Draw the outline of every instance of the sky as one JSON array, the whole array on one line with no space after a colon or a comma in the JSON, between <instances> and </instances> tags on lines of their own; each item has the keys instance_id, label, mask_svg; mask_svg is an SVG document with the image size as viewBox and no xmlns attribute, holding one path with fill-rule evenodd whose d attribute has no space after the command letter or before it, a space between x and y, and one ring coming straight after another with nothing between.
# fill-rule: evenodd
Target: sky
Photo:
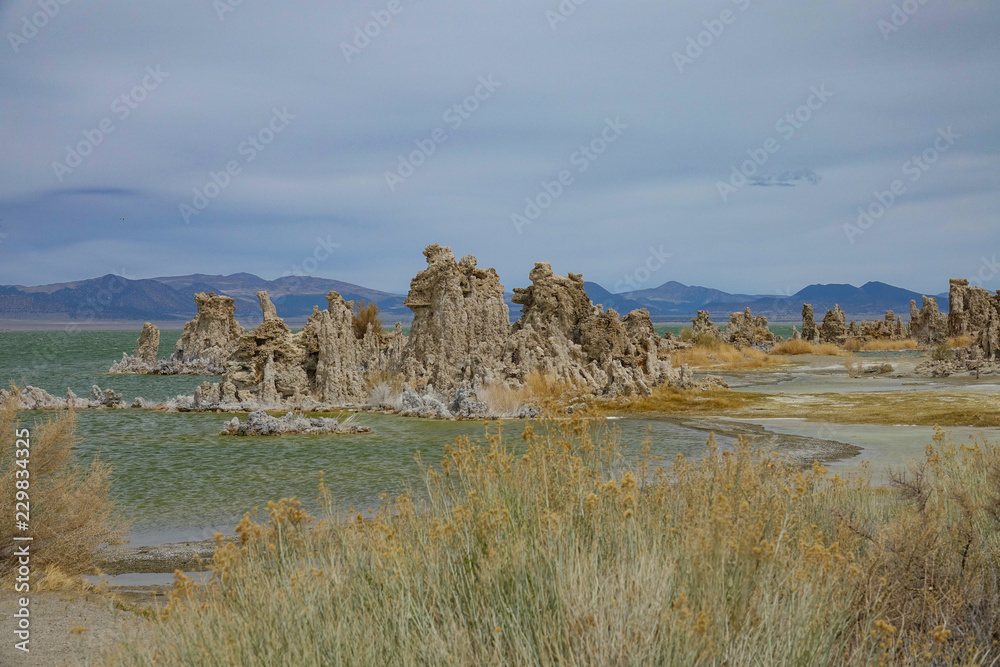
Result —
<instances>
[{"instance_id":1,"label":"sky","mask_svg":"<svg viewBox=\"0 0 1000 667\"><path fill-rule=\"evenodd\" d=\"M966 277L989 289L1000 289L1000 3L933 0L826 2L735 0L672 2L577 0L295 2L292 6L260 0L141 1L18 0L0 2L0 284L33 285L117 274L132 278L188 274L316 275L401 294L424 264L423 247L437 242L498 271L505 287L524 286L534 262L549 261L557 273L575 272L616 292L657 286L671 280L741 293L791 294L809 284L881 281L929 294L946 291L948 277Z\"/></svg>"}]
</instances>

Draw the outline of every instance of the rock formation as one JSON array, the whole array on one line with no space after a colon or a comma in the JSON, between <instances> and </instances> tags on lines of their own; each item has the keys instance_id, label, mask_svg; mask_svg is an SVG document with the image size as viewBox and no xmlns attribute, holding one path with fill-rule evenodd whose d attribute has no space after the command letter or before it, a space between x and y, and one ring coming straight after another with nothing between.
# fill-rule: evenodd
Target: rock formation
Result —
<instances>
[{"instance_id":1,"label":"rock formation","mask_svg":"<svg viewBox=\"0 0 1000 667\"><path fill-rule=\"evenodd\" d=\"M947 337L949 325L948 316L939 312L939 308L935 298L924 296L921 309L917 310L915 301L911 300L910 311L910 335L923 345L934 345L943 343Z\"/></svg>"},{"instance_id":2,"label":"rock formation","mask_svg":"<svg viewBox=\"0 0 1000 667\"><path fill-rule=\"evenodd\" d=\"M844 311L840 308L839 304L835 304L835 308L827 312L824 317L823 322L819 330L820 343L831 343L840 346L845 342L847 335L846 317Z\"/></svg>"},{"instance_id":3,"label":"rock formation","mask_svg":"<svg viewBox=\"0 0 1000 667\"><path fill-rule=\"evenodd\" d=\"M235 303L233 298L216 295L212 293L196 293L194 297L197 307L197 316L185 325L182 337L176 345L170 360L188 366L206 366L220 369L235 349L244 331L235 318Z\"/></svg>"},{"instance_id":4,"label":"rock formation","mask_svg":"<svg viewBox=\"0 0 1000 667\"><path fill-rule=\"evenodd\" d=\"M748 348L754 348L766 351L770 350L775 344L775 336L770 330L766 316L753 316L750 308L748 306L743 313L731 313L730 321L726 328L726 337L729 343L739 349Z\"/></svg>"},{"instance_id":5,"label":"rock formation","mask_svg":"<svg viewBox=\"0 0 1000 667\"><path fill-rule=\"evenodd\" d=\"M816 343L820 342L820 333L815 321L813 307L809 304L804 302L802 312L803 326L801 336L802 339L810 343Z\"/></svg>"},{"instance_id":6,"label":"rock formation","mask_svg":"<svg viewBox=\"0 0 1000 667\"><path fill-rule=\"evenodd\" d=\"M263 321L278 319L276 308L271 301L267 291L258 291L256 295L258 298L262 311Z\"/></svg>"},{"instance_id":7,"label":"rock formation","mask_svg":"<svg viewBox=\"0 0 1000 667\"><path fill-rule=\"evenodd\" d=\"M450 247L432 244L423 251L428 265L413 278L405 303L414 313L407 345L404 372L408 380L420 385L430 385L439 391L450 393L462 383L502 382L501 354L510 332L509 312L503 297L504 290L494 269L478 269L476 257L469 255L457 263Z\"/></svg>"},{"instance_id":8,"label":"rock formation","mask_svg":"<svg viewBox=\"0 0 1000 667\"><path fill-rule=\"evenodd\" d=\"M566 276L555 275L548 263L538 262L530 272L531 285L526 288L515 288L513 302L522 305L522 315L514 325L503 351L503 372L509 382L522 383L530 372L537 372L577 385L582 385L599 394L609 396L648 395L655 384L690 382L690 371L682 373L671 366L667 342L656 334L646 309L635 310L621 319L616 311L593 305L586 293L581 275L570 273Z\"/></svg>"},{"instance_id":9,"label":"rock formation","mask_svg":"<svg viewBox=\"0 0 1000 667\"><path fill-rule=\"evenodd\" d=\"M20 410L52 410L75 409L122 409L127 407L120 394L112 389L101 390L96 384L92 386L89 399L79 398L71 389L67 389L66 398L56 397L44 390L30 385L21 389L20 393L14 393L8 390L0 390L0 406L11 402Z\"/></svg>"},{"instance_id":10,"label":"rock formation","mask_svg":"<svg viewBox=\"0 0 1000 667\"><path fill-rule=\"evenodd\" d=\"M696 340L701 336L710 336L714 338L723 339L723 334L721 329L712 322L708 311L698 310L696 316L692 321L692 335Z\"/></svg>"},{"instance_id":11,"label":"rock formation","mask_svg":"<svg viewBox=\"0 0 1000 667\"><path fill-rule=\"evenodd\" d=\"M369 427L355 425L351 423L353 415L342 422L335 418L309 418L289 412L280 418L270 416L263 409L249 414L246 421L242 423L237 416L226 422L220 435L251 436L273 436L291 434L347 434L372 433Z\"/></svg>"},{"instance_id":12,"label":"rock formation","mask_svg":"<svg viewBox=\"0 0 1000 667\"><path fill-rule=\"evenodd\" d=\"M866 342L877 340L883 340L896 341L905 339L909 335L908 330L901 317L895 315L892 310L887 310L883 320L863 321L859 324L852 321L847 333L847 337Z\"/></svg>"},{"instance_id":13,"label":"rock formation","mask_svg":"<svg viewBox=\"0 0 1000 667\"><path fill-rule=\"evenodd\" d=\"M160 338L159 328L149 322L145 322L137 341L137 347L131 356L124 353L121 361L112 365L108 372L114 374L146 374L154 372L157 365L157 360Z\"/></svg>"},{"instance_id":14,"label":"rock formation","mask_svg":"<svg viewBox=\"0 0 1000 667\"><path fill-rule=\"evenodd\" d=\"M975 335L985 328L1000 305L1000 291L994 294L981 287L969 285L969 281L964 279L951 279L949 293L948 335L953 337L969 335Z\"/></svg>"}]
</instances>

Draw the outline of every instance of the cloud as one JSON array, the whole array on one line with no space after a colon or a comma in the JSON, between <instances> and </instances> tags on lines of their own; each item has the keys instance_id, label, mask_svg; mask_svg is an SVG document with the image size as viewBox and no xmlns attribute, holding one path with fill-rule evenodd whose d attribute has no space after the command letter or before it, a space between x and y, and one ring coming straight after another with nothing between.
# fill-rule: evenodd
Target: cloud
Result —
<instances>
[{"instance_id":1,"label":"cloud","mask_svg":"<svg viewBox=\"0 0 1000 667\"><path fill-rule=\"evenodd\" d=\"M808 183L814 185L818 185L821 180L821 176L809 169L799 169L799 170L757 175L748 179L750 185L754 186L767 187L779 186L792 187L801 183Z\"/></svg>"},{"instance_id":2,"label":"cloud","mask_svg":"<svg viewBox=\"0 0 1000 667\"><path fill-rule=\"evenodd\" d=\"M243 1L220 19L212 4L196 0L122 7L107 0L68 3L15 53L7 38L38 10L37 0L0 3L0 92L6 113L0 127L0 212L7 237L0 247L0 283L38 283L82 279L125 268L138 277L186 272L223 273L249 271L273 278L300 264L328 234L343 250L318 266L317 274L399 293L423 264L422 247L436 241L497 268L506 286L523 285L536 260L610 286L643 264L651 246L673 253L656 277L740 292L773 293L778 285L879 280L935 294L950 276L974 271L985 248L1000 251L1000 131L994 117L1000 102L1000 4L928 3L887 41L876 25L888 13L881 3L721 3L739 14L680 74L673 60L720 12L696 3L584 3L553 30L546 16L552 2L409 3L347 61L343 51L386 5L383 0L344 4L306 0L293 11L276 3ZM852 246L841 229L933 141L939 127L952 125L963 139L907 190L907 196ZM772 136L782 140L754 184L722 203L714 185ZM520 235L510 218L568 168L574 182ZM835 95L788 139L774 125L807 101L812 87L824 85ZM440 128L448 135L393 192L384 177ZM619 118L630 127L611 145L597 141L606 118ZM280 134L266 131L276 108L296 116ZM206 203L187 223L178 208L195 200L198 190ZM482 76L503 84L473 103ZM52 167L75 151L81 162L67 174Z\"/></svg>"}]
</instances>

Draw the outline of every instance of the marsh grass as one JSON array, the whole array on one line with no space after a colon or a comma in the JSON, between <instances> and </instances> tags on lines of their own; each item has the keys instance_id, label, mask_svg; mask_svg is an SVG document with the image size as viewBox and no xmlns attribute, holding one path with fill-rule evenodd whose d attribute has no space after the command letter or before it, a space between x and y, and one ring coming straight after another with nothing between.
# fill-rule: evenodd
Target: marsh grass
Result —
<instances>
[{"instance_id":1,"label":"marsh grass","mask_svg":"<svg viewBox=\"0 0 1000 667\"><path fill-rule=\"evenodd\" d=\"M686 364L694 368L711 368L717 370L746 370L767 367L784 363L785 360L773 357L762 351L752 348L739 349L723 341L708 335L700 335L694 339L694 343L691 347L672 351L670 355L674 367Z\"/></svg>"},{"instance_id":2,"label":"marsh grass","mask_svg":"<svg viewBox=\"0 0 1000 667\"><path fill-rule=\"evenodd\" d=\"M93 571L95 551L103 546L123 542L127 525L116 509L110 496L110 467L96 457L89 463L79 462L74 455L76 416L71 412L62 413L34 425L24 424L12 404L0 407L0 512L4 518L0 527L0 579L13 579L17 564L13 536L26 534L31 536L32 590L62 590L79 586L79 575ZM29 481L28 494L30 531L26 533L15 529L16 481ZM30 425L28 477L17 463L16 431Z\"/></svg>"},{"instance_id":3,"label":"marsh grass","mask_svg":"<svg viewBox=\"0 0 1000 667\"><path fill-rule=\"evenodd\" d=\"M845 352L835 345L829 343L819 344L814 344L804 340L799 339L797 340L788 340L781 343L772 348L770 352L773 355L783 355L788 356L808 354L817 355L842 356Z\"/></svg>"},{"instance_id":4,"label":"marsh grass","mask_svg":"<svg viewBox=\"0 0 1000 667\"><path fill-rule=\"evenodd\" d=\"M818 465L804 470L743 442L724 452L710 440L705 456L664 466L649 454L648 441L628 452L604 421L574 419L530 425L517 445L494 426L479 443L461 437L447 449L440 467L425 466L422 494L387 498L372 516L344 515L320 481L324 512L313 518L293 499L270 504L264 521L246 516L237 528L239 544L219 542L210 585L198 587L180 574L165 613L145 628L143 638L91 659L101 665L556 664L948 664L984 664L998 656L997 576L999 559L1000 453L996 445L957 446L939 439L918 468L898 474L894 488L872 488L869 475L843 481Z\"/></svg>"}]
</instances>

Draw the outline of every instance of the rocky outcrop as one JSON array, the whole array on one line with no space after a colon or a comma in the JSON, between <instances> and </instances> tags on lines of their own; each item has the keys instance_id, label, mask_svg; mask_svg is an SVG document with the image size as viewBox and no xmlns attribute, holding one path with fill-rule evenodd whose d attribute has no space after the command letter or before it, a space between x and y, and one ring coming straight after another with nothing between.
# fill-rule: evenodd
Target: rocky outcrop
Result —
<instances>
[{"instance_id":1,"label":"rocky outcrop","mask_svg":"<svg viewBox=\"0 0 1000 667\"><path fill-rule=\"evenodd\" d=\"M708 336L719 339L723 339L723 334L720 328L711 321L709 312L704 310L698 310L694 319L692 319L692 334L695 339L704 336Z\"/></svg>"},{"instance_id":2,"label":"rocky outcrop","mask_svg":"<svg viewBox=\"0 0 1000 667\"><path fill-rule=\"evenodd\" d=\"M171 361L190 367L200 366L220 369L236 348L244 331L235 318L235 299L210 293L196 293L194 297L197 307L197 313L194 319L187 323L171 357Z\"/></svg>"},{"instance_id":3,"label":"rocky outcrop","mask_svg":"<svg viewBox=\"0 0 1000 667\"><path fill-rule=\"evenodd\" d=\"M949 326L948 317L940 312L935 298L924 296L921 309L917 310L915 301L911 300L910 311L910 335L923 345L936 345L942 343L946 340Z\"/></svg>"},{"instance_id":4,"label":"rocky outcrop","mask_svg":"<svg viewBox=\"0 0 1000 667\"><path fill-rule=\"evenodd\" d=\"M948 335L954 337L969 335L974 337L985 328L1000 304L1000 290L994 294L981 287L969 285L969 281L964 279L950 279L949 291Z\"/></svg>"},{"instance_id":5,"label":"rocky outcrop","mask_svg":"<svg viewBox=\"0 0 1000 667\"><path fill-rule=\"evenodd\" d=\"M258 298L262 311L263 321L278 319L276 308L271 301L269 295L266 291L259 291L255 294Z\"/></svg>"},{"instance_id":6,"label":"rocky outcrop","mask_svg":"<svg viewBox=\"0 0 1000 667\"><path fill-rule=\"evenodd\" d=\"M96 384L92 386L90 397L86 399L78 397L71 389L67 389L65 398L56 397L44 390L30 385L21 389L19 394L8 390L0 390L0 406L11 402L20 410L108 409L121 409L126 407L121 395L112 389L101 390Z\"/></svg>"},{"instance_id":7,"label":"rocky outcrop","mask_svg":"<svg viewBox=\"0 0 1000 667\"><path fill-rule=\"evenodd\" d=\"M418 385L431 385L437 390L449 393L462 383L498 382L503 380L501 354L510 332L509 312L503 297L503 288L495 269L477 269L477 259L469 254L457 263L450 247L432 244L423 251L428 265L413 278L405 304L414 314L406 347L404 373L408 380Z\"/></svg>"},{"instance_id":8,"label":"rocky outcrop","mask_svg":"<svg viewBox=\"0 0 1000 667\"><path fill-rule=\"evenodd\" d=\"M314 397L323 402L338 404L357 403L367 396L367 388L363 375L365 355L362 350L364 342L370 354L378 354L382 347L377 333L369 330L362 341L357 340L353 326L354 303L345 301L339 293L332 291L327 296L328 306L326 310L313 312L302 333L302 341L307 357L305 370L309 381L308 390Z\"/></svg>"},{"instance_id":9,"label":"rocky outcrop","mask_svg":"<svg viewBox=\"0 0 1000 667\"><path fill-rule=\"evenodd\" d=\"M656 334L646 309L635 310L621 319L615 310L593 305L586 293L581 275L570 273L566 276L555 275L548 263L538 262L529 274L531 285L526 288L515 288L513 302L522 305L522 315L514 325L503 351L503 371L509 383L516 384L524 381L529 373L536 372L586 388L595 393L608 396L648 395L654 385L679 381L682 373L672 368L669 358L670 345Z\"/></svg>"},{"instance_id":10,"label":"rocky outcrop","mask_svg":"<svg viewBox=\"0 0 1000 667\"><path fill-rule=\"evenodd\" d=\"M726 328L726 338L730 344L739 349L752 348L768 351L776 344L775 335L770 331L766 316L753 316L750 308L748 306L743 313L731 313L730 321Z\"/></svg>"},{"instance_id":11,"label":"rocky outcrop","mask_svg":"<svg viewBox=\"0 0 1000 667\"><path fill-rule=\"evenodd\" d=\"M901 317L895 315L894 311L888 310L885 315L883 320L862 321L860 324L852 321L847 331L847 337L864 342L876 340L897 341L907 338L909 334L908 329Z\"/></svg>"},{"instance_id":12,"label":"rocky outcrop","mask_svg":"<svg viewBox=\"0 0 1000 667\"><path fill-rule=\"evenodd\" d=\"M227 422L219 435L250 436L274 436L292 434L349 434L372 433L369 427L352 424L353 415L342 422L335 418L309 418L289 412L281 417L270 416L263 409L249 414L246 421L242 423L237 416Z\"/></svg>"},{"instance_id":13,"label":"rocky outcrop","mask_svg":"<svg viewBox=\"0 0 1000 667\"><path fill-rule=\"evenodd\" d=\"M844 311L840 308L839 304L835 304L835 309L827 311L819 331L820 343L831 343L839 346L843 345L847 337L847 332L846 317Z\"/></svg>"},{"instance_id":14,"label":"rocky outcrop","mask_svg":"<svg viewBox=\"0 0 1000 667\"><path fill-rule=\"evenodd\" d=\"M112 374L146 374L154 372L157 365L157 360L160 338L159 328L149 322L145 322L138 338L136 350L130 355L124 353L121 361L112 365L108 372Z\"/></svg>"},{"instance_id":15,"label":"rocky outcrop","mask_svg":"<svg viewBox=\"0 0 1000 667\"><path fill-rule=\"evenodd\" d=\"M810 343L820 343L820 331L816 324L812 306L804 302L802 312L803 326L801 336L802 339Z\"/></svg>"},{"instance_id":16,"label":"rocky outcrop","mask_svg":"<svg viewBox=\"0 0 1000 667\"><path fill-rule=\"evenodd\" d=\"M990 308L986 310L986 321L982 323L976 339L975 346L982 354L986 359L993 360L997 359L1000 354L1000 315L996 308Z\"/></svg>"}]
</instances>

